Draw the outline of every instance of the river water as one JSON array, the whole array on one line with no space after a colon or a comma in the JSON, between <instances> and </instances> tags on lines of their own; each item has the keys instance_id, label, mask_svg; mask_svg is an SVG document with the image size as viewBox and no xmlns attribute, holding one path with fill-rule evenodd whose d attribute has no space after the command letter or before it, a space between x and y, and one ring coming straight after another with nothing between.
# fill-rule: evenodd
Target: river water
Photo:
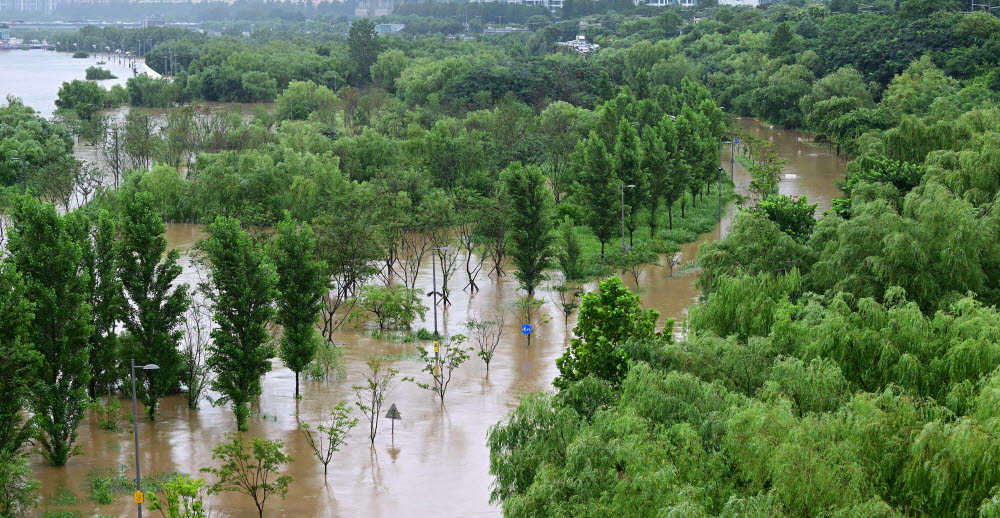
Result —
<instances>
[{"instance_id":1,"label":"river water","mask_svg":"<svg viewBox=\"0 0 1000 518\"><path fill-rule=\"evenodd\" d=\"M4 99L9 95L20 98L25 104L31 106L45 118L50 118L56 108L55 103L62 83L78 79L85 80L85 69L91 66L98 66L111 71L117 78L95 82L107 88L117 84L124 85L127 79L133 75L129 66L121 62L113 56L109 57L103 54L91 54L89 58L72 58L70 53L39 50L1 50L0 58L0 98ZM97 65L98 61L108 61L103 65Z\"/></svg>"},{"instance_id":2,"label":"river water","mask_svg":"<svg viewBox=\"0 0 1000 518\"><path fill-rule=\"evenodd\" d=\"M551 322L536 327L528 349L515 319L510 316L487 378L482 360L474 356L455 373L442 407L435 395L410 383L399 384L386 401L397 405L402 417L393 436L388 419L383 419L373 448L368 447L367 422L360 422L341 451L335 455L327 477L296 425L295 412L314 426L339 400L355 401L351 386L360 382L364 362L369 356L413 354L416 345L379 341L345 325L334 338L345 346L346 379L328 382L302 381L303 400L294 400L294 374L275 360L249 428L251 434L284 441L286 451L294 460L287 471L295 478L286 499L269 498L265 514L274 517L499 516L499 509L490 504L489 453L485 443L487 430L514 408L523 393L549 390L557 372L554 360L565 350L575 318L565 325L553 291L547 289L536 295L546 298L544 309ZM32 468L42 482L42 510L69 510L125 517L136 515L131 496L120 496L109 506L88 499L89 474L124 469L128 477L134 472L134 450L131 434L103 431L91 412L80 426L78 443L84 452L62 468L47 466L37 454L31 457ZM164 399L157 423L139 422L142 471L146 477L156 473L179 472L197 474L199 469L212 464L211 451L235 425L231 409L202 402L200 410L189 411L181 395ZM798 140L804 133L757 128L749 118L740 123L774 142L781 157L787 160L780 189L785 194L807 194L822 212L839 193L833 182L843 175L844 163L822 148ZM46 115L50 114L60 81L83 76L83 70L97 59L75 60L61 54L38 51L13 51L0 54L0 92L17 95ZM454 289L451 306L439 314L439 325L443 334L461 333L469 316L498 307L509 307L519 294L513 275L496 280L479 276L480 291L474 295ZM694 285L697 273L670 277L665 267L649 268L638 278L644 304L679 322L699 294ZM256 516L253 501L243 495L225 493L208 499L212 508L232 517ZM166 236L170 247L186 251L205 235L196 225L170 224ZM735 209L729 208L719 227L682 247L682 261L694 260L699 243L720 239L728 231ZM430 381L416 361L399 360L392 364L402 375ZM182 281L193 285L201 280L188 255L184 255ZM738 190L745 192L750 178L737 162L732 173ZM431 274L429 261L418 278L418 288L430 292ZM57 494L75 493L78 503L57 503ZM431 312L424 321L414 323L414 328L433 328ZM729 146L723 147L723 164L730 169ZM461 267L450 285L464 285ZM123 400L123 408L130 409L131 401Z\"/></svg>"}]
</instances>

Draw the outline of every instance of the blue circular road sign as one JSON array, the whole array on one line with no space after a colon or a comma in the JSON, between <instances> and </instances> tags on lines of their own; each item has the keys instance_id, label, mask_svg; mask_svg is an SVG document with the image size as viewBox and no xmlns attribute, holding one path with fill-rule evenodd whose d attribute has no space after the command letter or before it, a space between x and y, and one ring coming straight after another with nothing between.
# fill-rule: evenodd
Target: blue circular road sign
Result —
<instances>
[{"instance_id":1,"label":"blue circular road sign","mask_svg":"<svg viewBox=\"0 0 1000 518\"><path fill-rule=\"evenodd\" d=\"M528 324L524 324L521 329L523 334L528 335L532 332L532 327Z\"/></svg>"},{"instance_id":2,"label":"blue circular road sign","mask_svg":"<svg viewBox=\"0 0 1000 518\"><path fill-rule=\"evenodd\" d=\"M739 143L739 139L737 138L735 139L734 140L735 143Z\"/></svg>"}]
</instances>

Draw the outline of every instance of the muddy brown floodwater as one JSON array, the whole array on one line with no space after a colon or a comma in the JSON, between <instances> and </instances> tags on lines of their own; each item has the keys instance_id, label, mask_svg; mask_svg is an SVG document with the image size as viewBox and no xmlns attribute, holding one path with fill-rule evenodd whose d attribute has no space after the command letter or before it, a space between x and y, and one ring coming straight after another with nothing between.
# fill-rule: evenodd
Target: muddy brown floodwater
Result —
<instances>
[{"instance_id":1,"label":"muddy brown floodwater","mask_svg":"<svg viewBox=\"0 0 1000 518\"><path fill-rule=\"evenodd\" d=\"M499 516L500 509L490 504L489 452L486 443L487 430L514 408L523 393L548 390L557 372L554 361L563 351L575 319L565 326L553 292L546 290L538 294L546 299L544 309L552 317L550 323L538 326L527 350L517 322L510 318L487 379L482 361L474 356L456 372L442 407L433 394L410 383L400 384L388 398L387 404L395 403L402 415L394 439L384 418L373 449L368 446L366 422L355 428L346 447L336 454L326 478L292 417L298 408L304 420L314 423L340 400L355 401L350 385L358 383L365 359L373 355L413 353L415 345L377 341L348 326L338 331L335 340L346 345L347 378L333 382L303 381L303 400L295 403L293 374L275 359L273 371L266 376L259 408L249 427L251 434L284 441L294 461L288 471L295 479L286 498L267 501L267 517L404 517ZM164 399L158 422L139 424L143 476L167 472L195 473L212 462L211 451L235 425L231 410L204 402L198 411L189 411L180 395ZM66 467L56 468L45 465L37 454L32 457L32 467L42 481L43 509L68 509L126 517L136 515L131 496L121 496L111 505L102 506L88 499L88 473L123 468L130 477L134 466L131 434L103 431L92 412L80 427L79 442L85 454L71 459ZM843 174L843 162L822 148L796 140L805 133L772 130L770 136L787 162L780 192L807 195L824 211L839 193L833 182ZM680 323L699 292L693 287L697 273L669 278L665 268L649 268L640 276L643 303ZM453 304L439 315L442 333L460 333L469 315L514 302L518 289L512 275L496 281L480 278L481 291L472 296L468 292L454 291ZM253 502L243 495L228 493L210 498L211 507L229 517L256 516ZM197 225L168 224L167 237L171 247L187 250L204 234ZM699 243L718 239L728 231L735 209L730 208L720 227L682 248L683 261L693 261ZM82 503L62 507L52 500L62 486L76 494ZM402 376L424 377L416 361L394 361ZM429 261L419 277L418 287L428 292L432 280ZM183 281L194 285L200 280L185 256ZM736 163L736 186L744 191L749 182L748 174ZM414 323L414 328L433 328L431 313L425 322ZM729 146L724 146L723 163L729 170ZM459 271L451 284L457 284L462 275Z\"/></svg>"}]
</instances>

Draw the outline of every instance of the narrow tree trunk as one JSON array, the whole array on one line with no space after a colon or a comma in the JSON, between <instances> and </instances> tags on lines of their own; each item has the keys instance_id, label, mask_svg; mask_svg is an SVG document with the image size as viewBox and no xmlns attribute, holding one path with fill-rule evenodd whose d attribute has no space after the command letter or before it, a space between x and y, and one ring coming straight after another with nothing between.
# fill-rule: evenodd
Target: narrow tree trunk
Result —
<instances>
[{"instance_id":1,"label":"narrow tree trunk","mask_svg":"<svg viewBox=\"0 0 1000 518\"><path fill-rule=\"evenodd\" d=\"M668 221L669 229L672 230L672 204L668 204Z\"/></svg>"},{"instance_id":2,"label":"narrow tree trunk","mask_svg":"<svg viewBox=\"0 0 1000 518\"><path fill-rule=\"evenodd\" d=\"M299 384L299 373L297 370L295 373L295 399L299 399L300 395Z\"/></svg>"}]
</instances>

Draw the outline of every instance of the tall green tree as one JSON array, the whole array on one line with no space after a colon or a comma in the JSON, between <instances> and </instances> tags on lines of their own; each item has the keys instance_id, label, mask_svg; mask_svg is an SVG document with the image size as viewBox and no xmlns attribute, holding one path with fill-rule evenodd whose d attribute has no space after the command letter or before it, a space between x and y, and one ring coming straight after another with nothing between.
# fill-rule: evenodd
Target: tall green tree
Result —
<instances>
[{"instance_id":1,"label":"tall green tree","mask_svg":"<svg viewBox=\"0 0 1000 518\"><path fill-rule=\"evenodd\" d=\"M88 391L91 398L95 398L113 391L119 375L118 367L120 360L118 335L115 328L122 316L122 284L119 277L118 264L115 247L116 239L115 221L107 211L102 211L92 231L92 250L88 263L91 287L90 303L93 309L93 332L90 339L91 347L90 355L91 381Z\"/></svg>"},{"instance_id":2,"label":"tall green tree","mask_svg":"<svg viewBox=\"0 0 1000 518\"><path fill-rule=\"evenodd\" d=\"M566 389L571 383L592 375L616 386L628 372L628 355L623 347L627 340L648 340L654 337L660 313L654 309L642 310L639 296L629 290L618 277L613 277L599 285L599 291L587 293L583 298L576 328L569 347L556 362L560 374L553 383L557 388Z\"/></svg>"},{"instance_id":3,"label":"tall green tree","mask_svg":"<svg viewBox=\"0 0 1000 518\"><path fill-rule=\"evenodd\" d=\"M288 368L295 372L295 397L299 397L299 375L312 360L318 347L318 339L314 325L319 319L320 310L323 305L323 296L328 293L330 286L328 266L324 261L317 259L317 240L309 224L300 225L286 213L283 221L279 223L276 236L267 249L278 275L277 322L284 328L279 349L279 356Z\"/></svg>"},{"instance_id":4,"label":"tall green tree","mask_svg":"<svg viewBox=\"0 0 1000 518\"><path fill-rule=\"evenodd\" d=\"M183 365L183 361L178 347L182 336L181 321L190 303L187 284L173 285L183 270L178 263L180 253L175 249L168 251L164 235L165 227L160 216L153 207L153 198L147 193L122 193L120 198L121 212L118 222L118 241L115 246L120 280L123 291L122 319L127 333L121 338L124 355L142 364L155 363L160 369L142 372L142 378L137 380L138 395L146 407L148 420L155 420L160 398L175 387Z\"/></svg>"},{"instance_id":5,"label":"tall green tree","mask_svg":"<svg viewBox=\"0 0 1000 518\"><path fill-rule=\"evenodd\" d=\"M579 178L581 203L585 210L588 225L601 244L601 255L604 256L605 246L614 236L618 225L619 195L620 183L614 173L613 165L603 141L592 130L584 151L584 166Z\"/></svg>"},{"instance_id":6,"label":"tall green tree","mask_svg":"<svg viewBox=\"0 0 1000 518\"><path fill-rule=\"evenodd\" d=\"M0 401L0 459L18 456L34 434L34 418L22 412L28 407L37 381L36 371L40 366L41 356L32 346L30 333L33 316L33 306L27 297L27 287L12 263L2 262L0 266L0 373L0 394L4 394Z\"/></svg>"},{"instance_id":7,"label":"tall green tree","mask_svg":"<svg viewBox=\"0 0 1000 518\"><path fill-rule=\"evenodd\" d=\"M547 186L545 177L537 166L524 167L518 162L514 162L501 173L504 195L510 208L508 212L510 229L511 257L516 269L515 276L523 289L532 295L535 289L545 278L545 271L553 266L554 251L553 247L554 237L551 232L553 228L551 215L554 202L552 192Z\"/></svg>"},{"instance_id":8,"label":"tall green tree","mask_svg":"<svg viewBox=\"0 0 1000 518\"><path fill-rule=\"evenodd\" d=\"M622 195L624 199L625 225L629 235L629 245L633 245L633 235L638 223L640 211L646 206L649 195L649 187L644 168L641 167L642 156L639 139L636 130L624 117L619 125L614 154L614 167L616 175L621 183Z\"/></svg>"},{"instance_id":9,"label":"tall green tree","mask_svg":"<svg viewBox=\"0 0 1000 518\"><path fill-rule=\"evenodd\" d=\"M353 68L351 78L355 84L368 84L371 80L371 67L376 63L380 50L380 42L375 30L375 24L370 18L358 17L352 23L348 35L348 53Z\"/></svg>"},{"instance_id":10,"label":"tall green tree","mask_svg":"<svg viewBox=\"0 0 1000 518\"><path fill-rule=\"evenodd\" d=\"M15 202L12 212L13 227L9 239L9 259L23 276L26 296L35 306L34 317L30 326L29 338L42 359L36 378L38 382L33 391L30 407L40 431L38 438L43 458L55 465L64 465L70 457L80 452L75 446L78 425L86 413L87 401L86 391L90 378L88 363L92 328L87 289L89 280L82 264L82 250L68 227L66 218L58 215L53 205L41 203L34 199L22 198Z\"/></svg>"},{"instance_id":11,"label":"tall green tree","mask_svg":"<svg viewBox=\"0 0 1000 518\"><path fill-rule=\"evenodd\" d=\"M550 166L548 171L556 204L560 203L561 195L565 187L566 170L569 165L570 157L581 135L579 129L582 124L581 109L563 101L556 101L547 106L540 114L538 120L539 134L548 156Z\"/></svg>"},{"instance_id":12,"label":"tall green tree","mask_svg":"<svg viewBox=\"0 0 1000 518\"><path fill-rule=\"evenodd\" d=\"M213 342L209 349L208 366L216 373L211 385L222 397L216 400L217 405L230 403L234 410L238 430L248 430L249 403L262 394L262 377L271 370L271 360L275 353L267 328L276 313L272 305L277 293L278 274L263 251L240 226L240 221L220 215L209 228L210 237L200 244L210 265L210 296L214 318L218 327L211 331Z\"/></svg>"}]
</instances>

